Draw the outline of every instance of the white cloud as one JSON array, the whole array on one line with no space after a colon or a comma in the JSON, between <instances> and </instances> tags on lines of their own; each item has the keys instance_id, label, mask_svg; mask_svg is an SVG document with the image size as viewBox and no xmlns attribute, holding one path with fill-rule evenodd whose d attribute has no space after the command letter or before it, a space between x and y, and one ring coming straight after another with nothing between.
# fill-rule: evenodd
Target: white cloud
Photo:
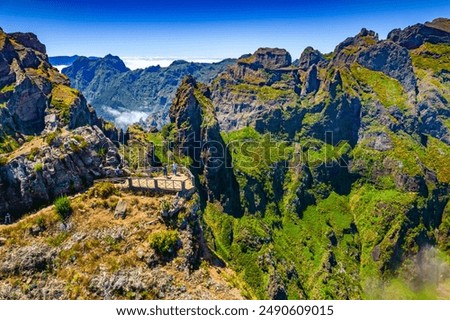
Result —
<instances>
[{"instance_id":1,"label":"white cloud","mask_svg":"<svg viewBox=\"0 0 450 320\"><path fill-rule=\"evenodd\" d=\"M120 111L109 107L105 107L104 110L110 114L114 119L115 124L119 127L121 128L125 128L134 123L136 123L142 120L145 120L149 115L149 113L147 113L139 111Z\"/></svg>"},{"instance_id":2,"label":"white cloud","mask_svg":"<svg viewBox=\"0 0 450 320\"><path fill-rule=\"evenodd\" d=\"M54 67L58 69L59 72L61 72L63 68L65 68L69 66L70 65L54 65Z\"/></svg>"},{"instance_id":3,"label":"white cloud","mask_svg":"<svg viewBox=\"0 0 450 320\"><path fill-rule=\"evenodd\" d=\"M191 62L195 62L212 63L220 61L224 59L218 58L197 58L175 57L121 57L127 67L132 70L146 68L150 66L154 66L159 65L162 67L166 67L170 65L173 61L178 60L185 60Z\"/></svg>"}]
</instances>

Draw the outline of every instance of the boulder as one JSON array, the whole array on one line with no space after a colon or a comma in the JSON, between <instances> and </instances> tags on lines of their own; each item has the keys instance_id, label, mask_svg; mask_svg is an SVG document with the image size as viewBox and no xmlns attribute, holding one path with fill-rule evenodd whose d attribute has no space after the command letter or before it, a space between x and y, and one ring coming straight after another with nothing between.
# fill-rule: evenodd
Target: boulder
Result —
<instances>
[{"instance_id":1,"label":"boulder","mask_svg":"<svg viewBox=\"0 0 450 320\"><path fill-rule=\"evenodd\" d=\"M381 250L380 245L376 245L373 250L371 254L373 261L379 261L381 254Z\"/></svg>"},{"instance_id":2,"label":"boulder","mask_svg":"<svg viewBox=\"0 0 450 320\"><path fill-rule=\"evenodd\" d=\"M124 219L126 215L127 207L127 202L124 200L122 199L121 198L116 206L114 213L114 218L117 219L119 218Z\"/></svg>"}]
</instances>

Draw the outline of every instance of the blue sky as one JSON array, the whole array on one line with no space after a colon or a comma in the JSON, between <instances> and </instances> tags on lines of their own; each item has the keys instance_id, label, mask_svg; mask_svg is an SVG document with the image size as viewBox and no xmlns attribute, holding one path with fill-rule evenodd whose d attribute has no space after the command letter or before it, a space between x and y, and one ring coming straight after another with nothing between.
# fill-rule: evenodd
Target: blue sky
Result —
<instances>
[{"instance_id":1,"label":"blue sky","mask_svg":"<svg viewBox=\"0 0 450 320\"><path fill-rule=\"evenodd\" d=\"M101 56L110 53L121 56L216 58L235 57L252 52L262 46L286 48L296 59L306 46L310 45L324 52L329 52L342 40L357 33L363 27L373 29L384 38L391 29L431 20L437 17L450 17L450 1L436 0L423 1L409 0L372 1L324 0L296 1L289 0L257 1L251 0L169 1L140 1L136 0L122 1L111 0L105 1L79 0L75 1L29 0L0 0L0 25L6 32L21 31L33 31L46 46L49 55L70 55L75 54Z\"/></svg>"}]
</instances>

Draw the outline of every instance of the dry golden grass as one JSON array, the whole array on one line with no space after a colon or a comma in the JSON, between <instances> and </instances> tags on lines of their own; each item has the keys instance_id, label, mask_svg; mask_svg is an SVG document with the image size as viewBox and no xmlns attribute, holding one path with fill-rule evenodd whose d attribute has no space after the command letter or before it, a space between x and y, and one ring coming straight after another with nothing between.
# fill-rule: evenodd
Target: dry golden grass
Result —
<instances>
[{"instance_id":1,"label":"dry golden grass","mask_svg":"<svg viewBox=\"0 0 450 320\"><path fill-rule=\"evenodd\" d=\"M57 252L51 276L66 284L65 291L69 299L90 299L95 298L89 288L92 278L103 273L113 274L122 270L131 270L135 269L151 271L142 255L142 251L146 256L152 251L148 239L151 233L169 229L159 217L162 200L171 201L171 195L145 196L122 192L104 199L94 196L92 189L85 193L70 197L73 212L67 222L68 230L61 230L62 225L52 205L25 217L18 222L8 226L0 225L0 236L7 239L6 245L0 246L0 255L5 254L7 250L39 243L55 248ZM181 249L178 258L161 266L160 272L172 276L175 284L186 287L186 293L192 293L194 297L205 290L214 290L218 299L241 298L239 290L231 288L229 279L235 278L231 270L214 268L205 263L188 278L186 272L179 271L183 259ZM120 198L127 202L127 213L125 219L114 219L115 205ZM15 285L30 280L19 275L6 278L2 280ZM45 230L38 235L32 235L30 230L40 224L45 226ZM143 298L155 298L150 289L148 294L144 294ZM227 290L215 290L217 283ZM204 286L212 281L215 285L210 288ZM37 273L35 277L42 277Z\"/></svg>"}]
</instances>

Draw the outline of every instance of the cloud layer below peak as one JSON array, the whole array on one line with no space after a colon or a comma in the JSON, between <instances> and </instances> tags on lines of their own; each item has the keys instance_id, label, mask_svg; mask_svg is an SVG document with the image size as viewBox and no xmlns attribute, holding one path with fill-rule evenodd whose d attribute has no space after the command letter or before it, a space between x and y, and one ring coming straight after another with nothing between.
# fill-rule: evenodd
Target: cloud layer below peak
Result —
<instances>
[{"instance_id":1,"label":"cloud layer below peak","mask_svg":"<svg viewBox=\"0 0 450 320\"><path fill-rule=\"evenodd\" d=\"M167 67L173 62L177 60L185 60L191 62L214 63L223 60L222 58L198 58L176 57L121 57L127 67L132 70L143 69L152 66L156 66L158 65L162 67Z\"/></svg>"}]
</instances>

